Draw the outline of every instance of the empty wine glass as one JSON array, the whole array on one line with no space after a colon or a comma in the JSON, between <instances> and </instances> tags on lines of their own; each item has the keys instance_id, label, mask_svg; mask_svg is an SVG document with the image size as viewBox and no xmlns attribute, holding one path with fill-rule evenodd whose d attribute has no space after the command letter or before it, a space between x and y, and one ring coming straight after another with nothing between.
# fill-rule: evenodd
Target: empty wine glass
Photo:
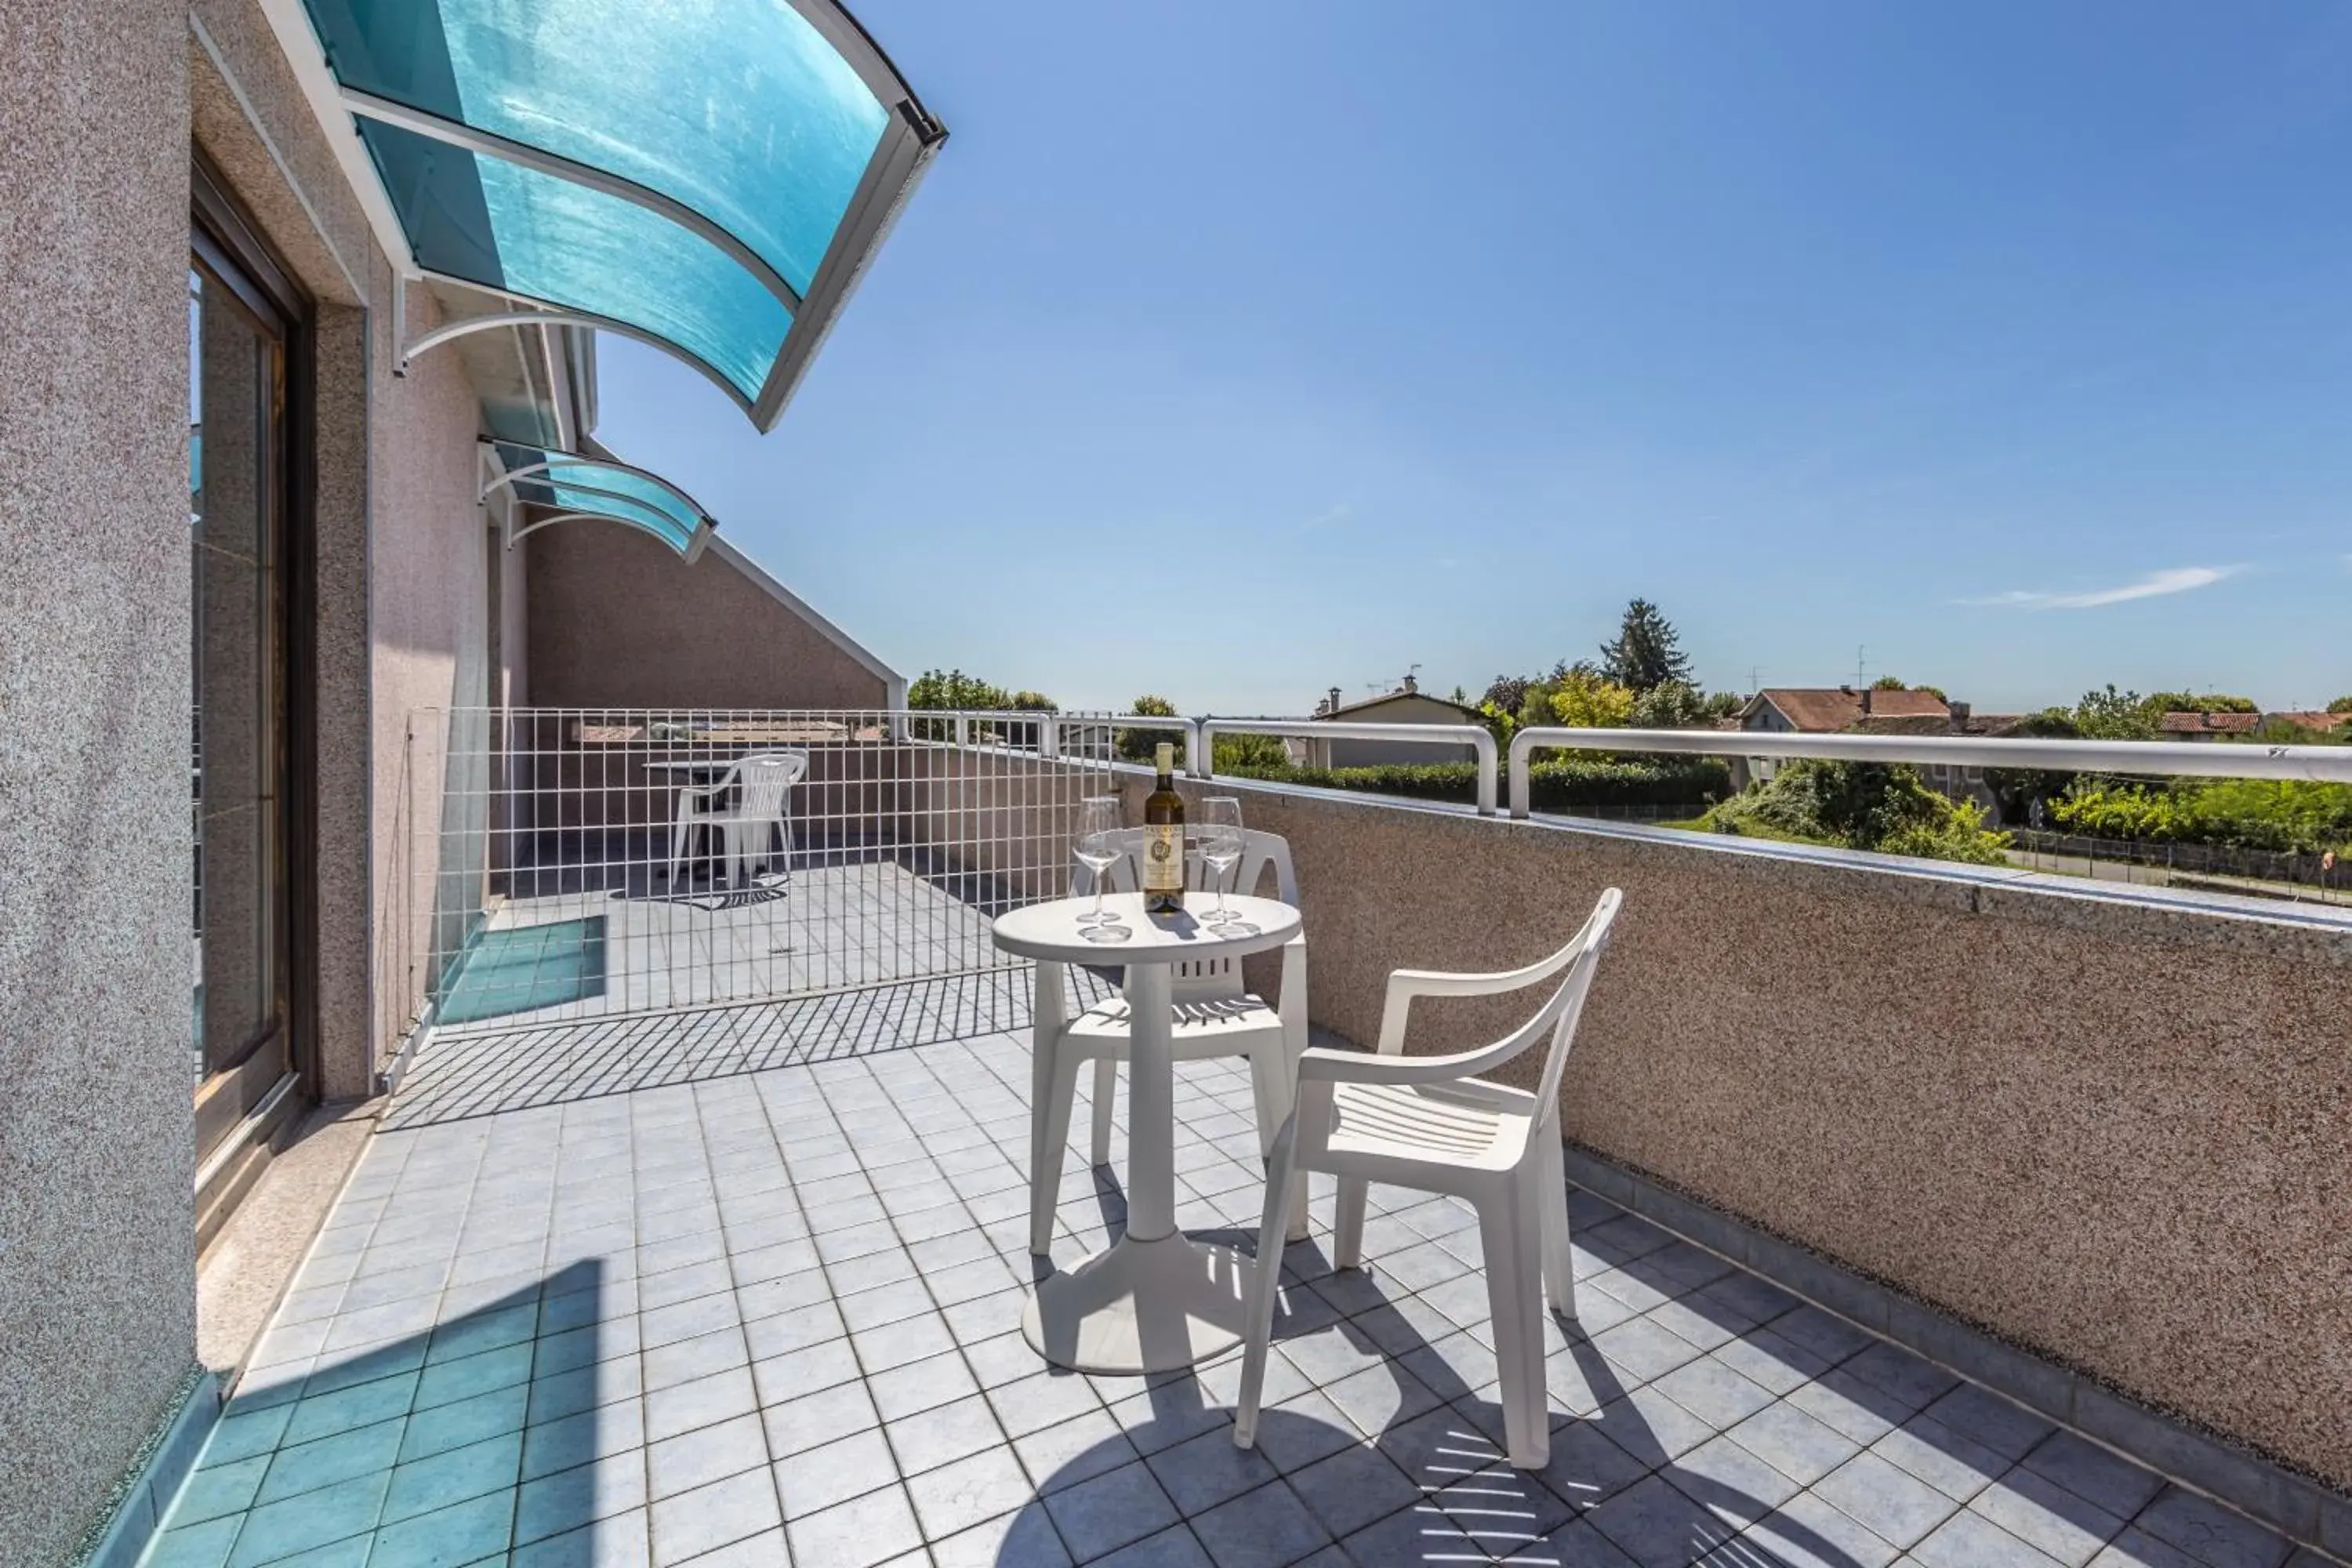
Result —
<instances>
[{"instance_id":1,"label":"empty wine glass","mask_svg":"<svg viewBox=\"0 0 2352 1568\"><path fill-rule=\"evenodd\" d=\"M1232 918L1225 902L1225 880L1243 857L1244 843L1240 800L1232 796L1208 796L1202 801L1201 854L1211 873L1217 893L1217 906L1212 922L1227 923Z\"/></svg>"},{"instance_id":2,"label":"empty wine glass","mask_svg":"<svg viewBox=\"0 0 2352 1568\"><path fill-rule=\"evenodd\" d=\"M1118 838L1123 826L1122 803L1118 795L1089 796L1081 801L1073 844L1074 856L1090 870L1097 896L1094 910L1079 918L1080 926L1092 926L1117 920L1103 910L1103 899L1107 885L1106 871L1124 853Z\"/></svg>"}]
</instances>

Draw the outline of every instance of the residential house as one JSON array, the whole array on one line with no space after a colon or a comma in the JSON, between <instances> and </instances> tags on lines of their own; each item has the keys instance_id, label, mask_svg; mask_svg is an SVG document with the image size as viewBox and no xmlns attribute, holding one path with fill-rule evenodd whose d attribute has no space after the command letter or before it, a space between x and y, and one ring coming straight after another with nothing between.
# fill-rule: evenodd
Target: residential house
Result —
<instances>
[{"instance_id":1,"label":"residential house","mask_svg":"<svg viewBox=\"0 0 2352 1568\"><path fill-rule=\"evenodd\" d=\"M2284 710L2263 715L2263 724L2286 723L2311 733L2315 738L2335 738L2352 726L2352 711L2334 712L2320 710Z\"/></svg>"},{"instance_id":2,"label":"residential house","mask_svg":"<svg viewBox=\"0 0 2352 1568\"><path fill-rule=\"evenodd\" d=\"M2160 739L2169 742L2210 742L2249 735L2261 727L2264 716L2250 712L2212 712L2175 711L2166 713L2159 722Z\"/></svg>"},{"instance_id":3,"label":"residential house","mask_svg":"<svg viewBox=\"0 0 2352 1568\"><path fill-rule=\"evenodd\" d=\"M1966 701L1953 701L1924 689L1882 689L1843 686L1832 689L1765 689L1749 700L1738 718L1738 728L1754 732L1811 733L1852 732L1898 735L1996 737L2011 733L2025 716L2012 713L1976 713ZM1999 818L2000 805L1980 767L1920 764L1917 771L1927 784L1955 800L1976 804L1990 821ZM1735 786L1771 775L1769 759L1731 759Z\"/></svg>"},{"instance_id":4,"label":"residential house","mask_svg":"<svg viewBox=\"0 0 2352 1568\"><path fill-rule=\"evenodd\" d=\"M1460 725L1482 722L1476 709L1421 691L1414 675L1407 674L1397 689L1353 704L1342 704L1340 688L1330 688L1311 716L1314 720L1391 724ZM1294 760L1312 768L1333 768L1474 761L1476 752L1472 743L1419 743L1398 740L1309 739L1294 742Z\"/></svg>"}]
</instances>

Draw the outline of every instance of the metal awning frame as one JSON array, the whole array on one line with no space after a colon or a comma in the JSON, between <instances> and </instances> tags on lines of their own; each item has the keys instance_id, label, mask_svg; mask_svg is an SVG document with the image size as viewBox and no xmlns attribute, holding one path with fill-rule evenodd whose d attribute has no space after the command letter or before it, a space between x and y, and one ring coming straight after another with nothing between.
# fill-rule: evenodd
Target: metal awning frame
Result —
<instances>
[{"instance_id":1,"label":"metal awning frame","mask_svg":"<svg viewBox=\"0 0 2352 1568\"><path fill-rule=\"evenodd\" d=\"M574 464L627 473L666 492L692 512L698 521L681 557L688 565L698 560L718 525L696 500L673 482L657 474L609 457L570 452L552 453L542 461L509 468L499 450L499 442L486 438L478 443L480 480L478 500L487 509L491 497L505 489L511 502L499 521L505 549L511 550L518 541L541 529L559 522L587 520L613 521L645 531L640 520L618 511L576 509L539 517L518 529L515 510L523 505L538 506L512 489L518 482L551 475L552 470ZM644 508L644 499L581 480L551 479L548 482L561 484L569 498L592 497Z\"/></svg>"},{"instance_id":2,"label":"metal awning frame","mask_svg":"<svg viewBox=\"0 0 2352 1568\"><path fill-rule=\"evenodd\" d=\"M843 58L887 111L887 124L803 296L739 237L686 204L619 175L341 86L334 76L301 0L258 0L273 32L397 277L394 289L395 374L404 374L409 360L470 332L515 326L582 327L628 337L675 356L719 385L763 434L773 426L946 136L869 34L835 0L788 0L794 9ZM749 399L706 360L646 329L425 268L418 261L357 122L364 117L625 200L691 231L747 269L789 312L792 324L756 397ZM407 280L427 281L477 293L510 307L445 324L410 342L405 333L404 293Z\"/></svg>"}]
</instances>

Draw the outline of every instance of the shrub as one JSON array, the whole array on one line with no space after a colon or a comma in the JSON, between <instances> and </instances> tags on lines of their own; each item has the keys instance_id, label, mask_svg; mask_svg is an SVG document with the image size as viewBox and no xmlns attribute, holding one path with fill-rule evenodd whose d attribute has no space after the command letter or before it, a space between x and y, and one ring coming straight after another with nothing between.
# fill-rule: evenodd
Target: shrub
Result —
<instances>
[{"instance_id":1,"label":"shrub","mask_svg":"<svg viewBox=\"0 0 2352 1568\"><path fill-rule=\"evenodd\" d=\"M1548 812L1635 806L1700 807L1729 794L1729 769L1720 759L1700 758L1629 761L1580 755L1533 763L1529 772L1531 809ZM1412 798L1471 803L1476 798L1477 764L1470 762L1323 769L1287 765L1226 766L1221 740L1218 770L1261 780Z\"/></svg>"},{"instance_id":2,"label":"shrub","mask_svg":"<svg viewBox=\"0 0 2352 1568\"><path fill-rule=\"evenodd\" d=\"M1175 765L1181 769L1186 765L1185 748L1181 730L1158 731L1124 727L1114 733L1114 748L1120 758L1133 762L1147 762L1152 760L1158 742L1171 742L1175 749ZM1138 716L1175 717L1178 711L1172 701L1162 696L1148 693L1135 698L1128 710Z\"/></svg>"},{"instance_id":3,"label":"shrub","mask_svg":"<svg viewBox=\"0 0 2352 1568\"><path fill-rule=\"evenodd\" d=\"M1576 728L1622 728L1631 721L1638 697L1633 688L1580 670L1572 670L1550 696L1553 721L1559 725Z\"/></svg>"},{"instance_id":4,"label":"shrub","mask_svg":"<svg viewBox=\"0 0 2352 1568\"><path fill-rule=\"evenodd\" d=\"M2009 840L2005 834L1985 828L1980 810L1972 804L1958 804L1927 787L1912 766L1801 760L1781 768L1771 780L1713 809L1705 819L1716 831L1788 838L1895 854L1979 864L2001 864Z\"/></svg>"},{"instance_id":5,"label":"shrub","mask_svg":"<svg viewBox=\"0 0 2352 1568\"><path fill-rule=\"evenodd\" d=\"M1290 765L1290 753L1280 738L1269 735L1239 732L1216 735L1214 739L1213 760L1214 768L1221 771L1239 773L1260 769L1280 769Z\"/></svg>"}]
</instances>

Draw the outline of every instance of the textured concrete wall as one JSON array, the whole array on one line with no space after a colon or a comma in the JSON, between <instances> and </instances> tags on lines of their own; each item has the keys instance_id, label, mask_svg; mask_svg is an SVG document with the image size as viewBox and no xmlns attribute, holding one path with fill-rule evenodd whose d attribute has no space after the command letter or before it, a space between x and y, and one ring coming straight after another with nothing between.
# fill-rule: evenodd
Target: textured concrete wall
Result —
<instances>
[{"instance_id":1,"label":"textured concrete wall","mask_svg":"<svg viewBox=\"0 0 2352 1568\"><path fill-rule=\"evenodd\" d=\"M0 6L0 1563L34 1568L62 1563L194 1364L194 1283L190 1045L188 773L190 594L185 423L188 405L186 10L160 0L87 0L82 5Z\"/></svg>"},{"instance_id":2,"label":"textured concrete wall","mask_svg":"<svg viewBox=\"0 0 2352 1568\"><path fill-rule=\"evenodd\" d=\"M530 536L528 634L531 702L545 707L796 709L877 709L889 700L887 683L712 549L689 565L651 537L618 524L586 521L554 525Z\"/></svg>"},{"instance_id":3,"label":"textured concrete wall","mask_svg":"<svg viewBox=\"0 0 2352 1568\"><path fill-rule=\"evenodd\" d=\"M1361 1043L1376 1039L1385 973L1398 966L1495 970L1531 961L1566 941L1604 886L1622 887L1627 903L1568 1070L1564 1124L1572 1138L2151 1402L2210 1425L2344 1487L2352 1486L2352 1055L2347 1051L2344 999L2352 990L2352 922L2189 910L2019 873L1970 877L1686 842L1667 835L1562 828L1219 784L1244 797L1250 823L1289 837L1303 886L1314 1018ZM1500 1006L1455 1002L1417 1005L1410 1049L1459 1049L1495 1038L1535 1004L1531 996Z\"/></svg>"},{"instance_id":4,"label":"textured concrete wall","mask_svg":"<svg viewBox=\"0 0 2352 1568\"><path fill-rule=\"evenodd\" d=\"M383 1031L374 1045L389 1047L426 981L418 964L430 953L435 888L451 888L466 868L445 863L449 855L483 857L488 838L443 821L445 801L481 813L487 806L490 677L489 538L477 488L478 403L457 356L446 351L419 358L405 377L377 382L370 432L373 535L371 587L374 900ZM376 312L375 363L388 366L394 359L387 312ZM411 331L426 331L436 318L421 289L411 295Z\"/></svg>"}]
</instances>

